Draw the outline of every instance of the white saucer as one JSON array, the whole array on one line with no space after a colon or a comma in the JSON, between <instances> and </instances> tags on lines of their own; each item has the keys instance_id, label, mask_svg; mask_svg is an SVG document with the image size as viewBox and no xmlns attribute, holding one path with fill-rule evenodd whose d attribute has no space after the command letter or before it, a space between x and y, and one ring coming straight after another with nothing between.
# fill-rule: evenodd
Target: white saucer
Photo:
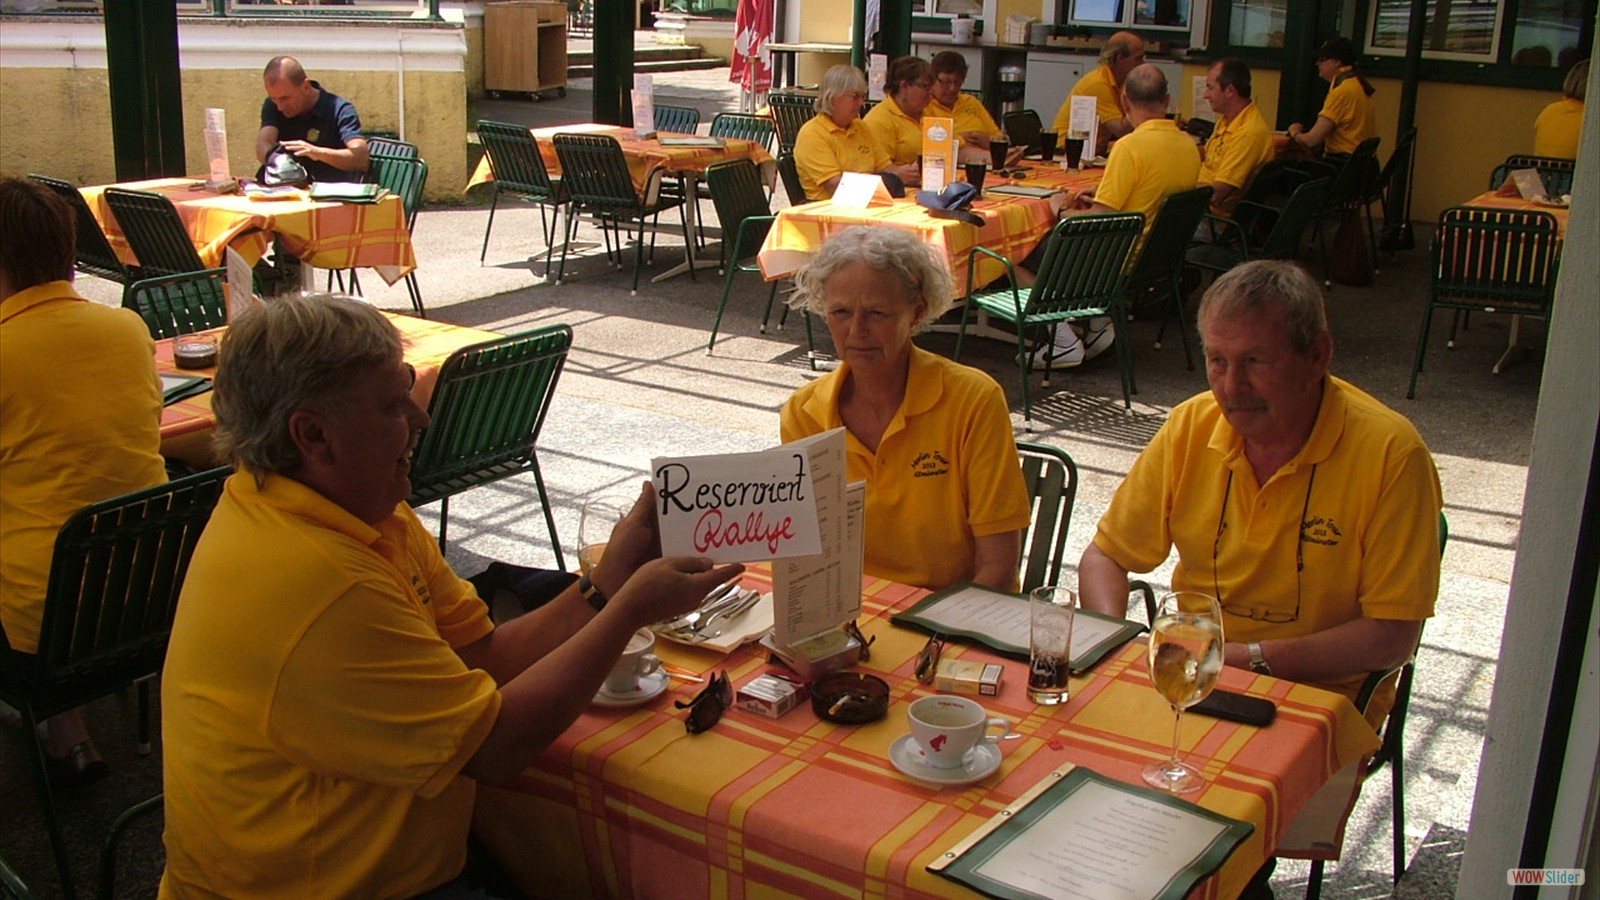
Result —
<instances>
[{"instance_id":1,"label":"white saucer","mask_svg":"<svg viewBox=\"0 0 1600 900\"><path fill-rule=\"evenodd\" d=\"M602 686L593 699L592 705L610 708L624 708L640 705L658 696L665 691L669 681L668 675L663 671L658 671L640 678L637 689L626 694L613 694Z\"/></svg>"},{"instance_id":2,"label":"white saucer","mask_svg":"<svg viewBox=\"0 0 1600 900\"><path fill-rule=\"evenodd\" d=\"M966 785L982 780L997 771L1002 761L1001 751L995 743L984 741L974 747L963 766L945 769L931 767L922 761L920 752L912 735L908 733L891 743L888 755L891 762L899 771L917 780L944 785Z\"/></svg>"}]
</instances>

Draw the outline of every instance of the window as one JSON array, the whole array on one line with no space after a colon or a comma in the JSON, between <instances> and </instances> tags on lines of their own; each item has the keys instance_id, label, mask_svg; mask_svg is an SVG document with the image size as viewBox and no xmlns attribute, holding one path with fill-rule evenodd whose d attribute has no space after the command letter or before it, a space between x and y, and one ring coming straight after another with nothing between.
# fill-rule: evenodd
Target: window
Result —
<instances>
[{"instance_id":1,"label":"window","mask_svg":"<svg viewBox=\"0 0 1600 900\"><path fill-rule=\"evenodd\" d=\"M1427 19L1423 42L1424 58L1488 62L1495 61L1501 22L1502 4L1497 0L1433 0ZM1406 48L1411 0L1377 0L1369 8L1369 25L1366 52L1381 56L1403 56Z\"/></svg>"},{"instance_id":2,"label":"window","mask_svg":"<svg viewBox=\"0 0 1600 900\"><path fill-rule=\"evenodd\" d=\"M1228 11L1228 43L1234 47L1279 48L1284 46L1285 30L1288 0L1239 0L1232 4Z\"/></svg>"},{"instance_id":3,"label":"window","mask_svg":"<svg viewBox=\"0 0 1600 900\"><path fill-rule=\"evenodd\" d=\"M1071 0L1070 23L1076 25L1185 31L1190 29L1193 0Z\"/></svg>"},{"instance_id":4,"label":"window","mask_svg":"<svg viewBox=\"0 0 1600 900\"><path fill-rule=\"evenodd\" d=\"M1554 67L1564 73L1576 62L1588 54L1579 45L1583 23L1594 18L1594 7L1579 0L1522 0L1517 5L1515 20L1512 27L1510 65L1535 67Z\"/></svg>"}]
</instances>

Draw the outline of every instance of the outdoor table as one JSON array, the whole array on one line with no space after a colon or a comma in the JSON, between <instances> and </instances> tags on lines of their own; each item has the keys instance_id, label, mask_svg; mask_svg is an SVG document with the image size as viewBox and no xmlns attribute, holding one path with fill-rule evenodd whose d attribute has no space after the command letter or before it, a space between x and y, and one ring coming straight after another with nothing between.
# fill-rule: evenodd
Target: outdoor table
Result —
<instances>
[{"instance_id":1,"label":"outdoor table","mask_svg":"<svg viewBox=\"0 0 1600 900\"><path fill-rule=\"evenodd\" d=\"M1548 213L1556 220L1559 235L1563 244L1570 211L1569 207L1559 207L1524 198L1520 194L1504 195L1495 190L1482 193L1461 205L1467 206L1519 211L1534 211ZM1521 358L1522 349L1519 344L1522 315L1513 314L1508 332L1507 347L1491 369L1494 374L1498 374Z\"/></svg>"},{"instance_id":2,"label":"outdoor table","mask_svg":"<svg viewBox=\"0 0 1600 900\"><path fill-rule=\"evenodd\" d=\"M927 591L870 578L863 582L862 631L874 638L870 660L855 667L889 682L891 707L885 719L858 727L820 721L806 702L777 719L733 707L707 732L690 736L673 701L691 698L702 685L673 681L661 695L631 709L590 707L526 772L506 785L479 785L474 830L523 888L543 897L628 896L675 898L780 896L973 897L974 893L924 867L1066 763L1084 766L1109 778L1142 786L1140 767L1170 753L1174 714L1149 683L1141 640L1125 645L1072 683L1070 703L1042 708L1026 700L1027 665L948 641L943 656L1004 665L998 696L977 698L991 714L1014 720L1022 739L1003 741L1000 770L969 786L934 787L901 775L886 758L891 742L907 733L906 706L933 690L916 682L911 671L926 635L888 624L887 614L927 595ZM1276 847L1290 820L1336 771L1376 750L1379 739L1344 696L1236 669L1225 669L1219 686L1268 697L1279 706L1275 723L1263 729L1190 714L1182 722L1182 755L1205 773L1206 787L1187 797L1205 808L1253 824L1254 831L1194 896L1234 897ZM722 655L659 639L655 652L674 667L705 675L724 669L736 688L769 667L753 644ZM745 578L750 587L768 587L767 574L752 570Z\"/></svg>"},{"instance_id":3,"label":"outdoor table","mask_svg":"<svg viewBox=\"0 0 1600 900\"><path fill-rule=\"evenodd\" d=\"M415 369L416 377L411 396L426 409L443 363L452 353L461 348L499 337L498 333L400 314L384 312L401 333L404 358ZM212 406L213 392L208 391L174 402L164 408L161 423L161 452L163 456L180 460L198 468L206 468L219 464L212 453L211 440L216 421ZM216 369L183 370L174 363L174 338L156 341L156 370L162 374L213 377ZM220 335L219 341L226 341L225 327L201 333Z\"/></svg>"},{"instance_id":4,"label":"outdoor table","mask_svg":"<svg viewBox=\"0 0 1600 900\"><path fill-rule=\"evenodd\" d=\"M201 260L209 267L224 267L226 249L233 249L248 267L260 259L267 248L270 234L276 234L284 248L311 266L325 269L374 268L389 285L396 283L417 267L402 201L393 193L371 204L313 201L307 198L256 200L240 194L218 194L204 189L204 178L163 178L114 186L164 194L171 199L188 228ZM115 251L128 264L138 263L102 195L107 185L84 187L80 190Z\"/></svg>"}]
</instances>

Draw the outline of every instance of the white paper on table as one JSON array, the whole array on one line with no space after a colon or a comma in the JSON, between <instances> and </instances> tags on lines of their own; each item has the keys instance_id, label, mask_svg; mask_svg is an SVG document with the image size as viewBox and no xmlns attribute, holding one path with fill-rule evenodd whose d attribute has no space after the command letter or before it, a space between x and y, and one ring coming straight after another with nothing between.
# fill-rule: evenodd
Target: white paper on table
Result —
<instances>
[{"instance_id":1,"label":"white paper on table","mask_svg":"<svg viewBox=\"0 0 1600 900\"><path fill-rule=\"evenodd\" d=\"M1102 900L1106 898L1145 898L1159 896L1174 877L1194 863L1227 829L1227 825L1129 790L1091 780L1083 782L1074 792L1018 832L1005 845L973 869L979 874L1040 896Z\"/></svg>"},{"instance_id":2,"label":"white paper on table","mask_svg":"<svg viewBox=\"0 0 1600 900\"><path fill-rule=\"evenodd\" d=\"M705 556L717 562L745 562L822 554L828 545L820 524L824 508L838 508L842 502L842 478L834 478L834 470L843 471L844 445L842 428L764 451L687 457L659 457L652 460L651 469L657 496L657 518L663 556Z\"/></svg>"},{"instance_id":3,"label":"white paper on table","mask_svg":"<svg viewBox=\"0 0 1600 900\"><path fill-rule=\"evenodd\" d=\"M204 113L204 126L206 131L225 131L225 109L221 108L205 108Z\"/></svg>"},{"instance_id":4,"label":"white paper on table","mask_svg":"<svg viewBox=\"0 0 1600 900\"><path fill-rule=\"evenodd\" d=\"M1097 144L1099 121L1097 104L1095 98L1090 96L1071 96L1070 103L1068 138L1081 138L1085 141L1082 158L1086 160L1097 155Z\"/></svg>"},{"instance_id":5,"label":"white paper on table","mask_svg":"<svg viewBox=\"0 0 1600 900\"><path fill-rule=\"evenodd\" d=\"M1030 631L1030 600L973 585L954 591L934 605L919 609L916 617L939 627L944 632L966 632L984 634L997 643L1009 645L1024 654L1028 651ZM1109 618L1075 614L1070 645L1069 656L1075 660L1126 628L1126 622Z\"/></svg>"},{"instance_id":6,"label":"white paper on table","mask_svg":"<svg viewBox=\"0 0 1600 900\"><path fill-rule=\"evenodd\" d=\"M1209 102L1205 99L1206 83L1206 76L1198 75L1192 78L1192 110L1190 118L1204 119L1215 122L1217 117Z\"/></svg>"},{"instance_id":7,"label":"white paper on table","mask_svg":"<svg viewBox=\"0 0 1600 900\"><path fill-rule=\"evenodd\" d=\"M843 556L845 568L841 577L843 584L861 584L864 572L864 554L865 502L866 481L848 482L845 488L844 498L846 511L845 544Z\"/></svg>"},{"instance_id":8,"label":"white paper on table","mask_svg":"<svg viewBox=\"0 0 1600 900\"><path fill-rule=\"evenodd\" d=\"M773 564L774 643L785 648L830 631L859 614L861 601L860 556L851 554L862 538L849 534L853 522L859 525L860 517L852 519L846 499L845 437L842 427L805 439L810 444L811 474L821 548L818 554L777 559Z\"/></svg>"},{"instance_id":9,"label":"white paper on table","mask_svg":"<svg viewBox=\"0 0 1600 900\"><path fill-rule=\"evenodd\" d=\"M843 172L832 199L833 204L842 207L864 209L874 205L893 204L893 199L880 176L875 173Z\"/></svg>"},{"instance_id":10,"label":"white paper on table","mask_svg":"<svg viewBox=\"0 0 1600 900\"><path fill-rule=\"evenodd\" d=\"M641 138L647 138L655 134L652 76L648 73L635 73L634 84L631 96L631 101L635 134Z\"/></svg>"},{"instance_id":11,"label":"white paper on table","mask_svg":"<svg viewBox=\"0 0 1600 900\"><path fill-rule=\"evenodd\" d=\"M226 271L228 321L234 321L256 302L253 290L252 266L230 246L224 248L224 264Z\"/></svg>"}]
</instances>

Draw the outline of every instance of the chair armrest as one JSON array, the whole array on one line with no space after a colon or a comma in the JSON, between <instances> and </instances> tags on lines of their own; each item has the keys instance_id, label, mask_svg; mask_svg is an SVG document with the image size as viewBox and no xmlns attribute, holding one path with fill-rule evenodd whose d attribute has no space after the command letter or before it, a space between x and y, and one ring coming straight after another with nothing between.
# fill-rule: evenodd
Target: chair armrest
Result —
<instances>
[{"instance_id":1,"label":"chair armrest","mask_svg":"<svg viewBox=\"0 0 1600 900\"><path fill-rule=\"evenodd\" d=\"M974 246L969 254L966 296L970 297L975 289L974 280L977 262L976 257L980 254L988 256L1003 263L1010 281L1014 298L1017 298L1017 283L1014 264L1010 258L982 246ZM1021 304L1019 299L1018 307L1020 315Z\"/></svg>"},{"instance_id":2,"label":"chair armrest","mask_svg":"<svg viewBox=\"0 0 1600 900\"><path fill-rule=\"evenodd\" d=\"M747 232L754 226L764 226L769 228L776 218L775 214L764 216L748 216L741 221L731 250L730 261L736 264L746 255L743 251ZM748 253L752 255L760 248L752 248Z\"/></svg>"},{"instance_id":3,"label":"chair armrest","mask_svg":"<svg viewBox=\"0 0 1600 900\"><path fill-rule=\"evenodd\" d=\"M1146 613L1147 624L1153 627L1156 610L1156 599L1153 587L1143 580L1130 580L1129 585L1130 596L1138 593L1142 599Z\"/></svg>"}]
</instances>

